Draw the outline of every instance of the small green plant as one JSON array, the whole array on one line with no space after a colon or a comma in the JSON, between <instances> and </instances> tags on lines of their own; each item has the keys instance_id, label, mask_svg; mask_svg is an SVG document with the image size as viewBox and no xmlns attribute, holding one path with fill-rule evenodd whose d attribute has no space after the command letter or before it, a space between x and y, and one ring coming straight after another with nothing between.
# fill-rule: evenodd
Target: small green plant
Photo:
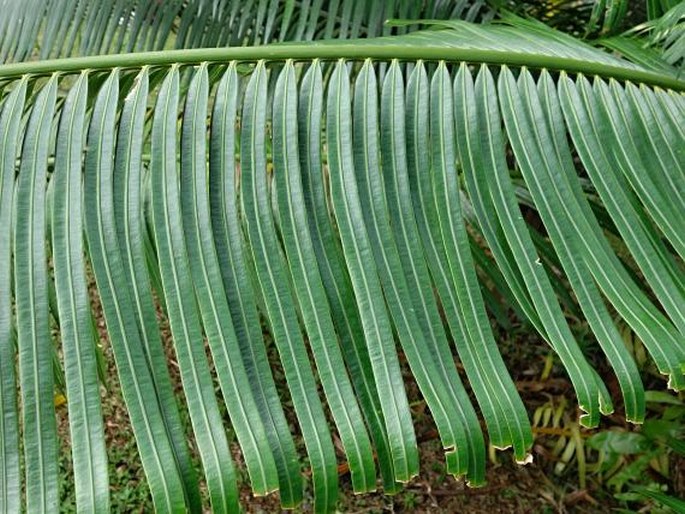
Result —
<instances>
[{"instance_id":1,"label":"small green plant","mask_svg":"<svg viewBox=\"0 0 685 514\"><path fill-rule=\"evenodd\" d=\"M628 504L648 499L669 507L668 502L660 501L668 491L668 483L670 478L671 460L673 456L685 457L685 404L676 398L658 391L646 391L647 405L650 415L646 421L632 431L621 429L604 430L587 438L588 457L595 460L587 465L588 473L595 475L599 483L604 483L614 494L615 498Z\"/></svg>"}]
</instances>

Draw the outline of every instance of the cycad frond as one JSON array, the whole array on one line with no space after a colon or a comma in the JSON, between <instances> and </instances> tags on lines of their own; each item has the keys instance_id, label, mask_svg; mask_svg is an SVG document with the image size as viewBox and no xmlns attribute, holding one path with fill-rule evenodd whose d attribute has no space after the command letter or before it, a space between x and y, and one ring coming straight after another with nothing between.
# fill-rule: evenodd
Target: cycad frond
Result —
<instances>
[{"instance_id":1,"label":"cycad frond","mask_svg":"<svg viewBox=\"0 0 685 514\"><path fill-rule=\"evenodd\" d=\"M3 14L0 24L0 62L22 61L32 57L35 52L41 59L69 56L160 50L171 48L199 48L265 44L278 41L304 41L318 39L372 37L399 32L384 23L390 18L489 20L494 14L485 0L461 0L416 2L404 0L379 1L373 0L339 0L325 4L320 0L304 0L297 3L293 0L164 0L3 0L0 4Z\"/></svg>"},{"instance_id":2,"label":"cycad frond","mask_svg":"<svg viewBox=\"0 0 685 514\"><path fill-rule=\"evenodd\" d=\"M476 267L489 258L473 251L473 230L480 232L498 267L491 275L559 357L576 390L583 426L591 427L612 410L612 398L570 328L558 297L560 273L569 281L579 308L619 379L627 418L636 423L644 418L644 393L638 370L616 327L617 316L634 329L673 390L685 385L685 284L683 280L685 183L684 84L677 76L632 64L550 31L449 21L431 30L367 40L170 51L1 65L0 166L0 397L2 401L0 510L20 511L19 445L12 326L15 297L28 511L57 511L52 346L48 324L48 254L53 259L72 434L89 442L74 452L79 509L108 510L95 352L88 332L87 261L92 265L125 400L157 510L200 510L198 489L162 352L152 291L161 299L170 322L193 431L214 511L238 510L235 470L203 343L206 337L223 398L256 495L279 489L284 507L302 501L301 465L268 362L258 314L262 314L277 348L312 473L316 511L335 508L338 484L336 453L322 398L328 406L358 493L376 488L375 452L386 491L418 474L418 451L398 356L400 349L434 418L445 451L448 471L477 485L484 481L485 444L478 417L454 365L453 343L487 427L489 442L499 448L512 447L516 461L527 462L533 439L526 411L497 347ZM631 275L606 239L605 226L622 237L637 267ZM537 208L551 245L522 220L521 201Z\"/></svg>"}]
</instances>

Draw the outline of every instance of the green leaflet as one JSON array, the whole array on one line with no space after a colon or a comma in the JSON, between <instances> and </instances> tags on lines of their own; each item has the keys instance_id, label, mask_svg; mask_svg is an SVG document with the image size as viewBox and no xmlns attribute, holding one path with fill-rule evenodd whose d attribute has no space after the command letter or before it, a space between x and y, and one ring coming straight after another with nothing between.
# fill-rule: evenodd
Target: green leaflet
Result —
<instances>
[{"instance_id":1,"label":"green leaflet","mask_svg":"<svg viewBox=\"0 0 685 514\"><path fill-rule=\"evenodd\" d=\"M462 361L488 426L491 444L501 448L514 444L517 460L524 460L532 443L532 435L523 404L517 394L492 337L474 337L469 334L481 330L477 316L482 316L468 299L470 294L480 294L475 283L475 275L453 275L446 255L447 248L443 242L437 207L433 194L432 155L424 149L435 147L430 142L431 129L429 108L431 100L428 77L423 64L419 63L410 76L407 90L408 106L407 112L408 150L408 168L415 215L428 265L445 313L457 350ZM493 368L497 369L498 373L491 373Z\"/></svg>"},{"instance_id":2,"label":"green leaflet","mask_svg":"<svg viewBox=\"0 0 685 514\"><path fill-rule=\"evenodd\" d=\"M622 89L616 81L610 81L611 86L617 101L624 101L627 96L628 101L623 119L629 122L634 115L635 118L631 128L636 128L639 134L647 144L645 150L651 151L656 158L655 162L658 166L649 166L647 170L652 172L650 178L654 180L661 194L668 196L674 201L685 202L685 185L677 178L685 176L685 172L679 164L682 157L682 151L669 145L674 142L673 135L664 111L658 108L654 101L654 92L649 89L628 83Z\"/></svg>"},{"instance_id":3,"label":"green leaflet","mask_svg":"<svg viewBox=\"0 0 685 514\"><path fill-rule=\"evenodd\" d=\"M14 167L19 148L19 138L21 117L23 112L27 86L27 80L22 80L5 100L0 115L0 476L5 477L0 482L0 513L9 514L21 510L20 460L19 435L19 418L17 410L15 359L15 337L12 324L12 248L11 243L13 208L13 200L15 185Z\"/></svg>"},{"instance_id":4,"label":"green leaflet","mask_svg":"<svg viewBox=\"0 0 685 514\"><path fill-rule=\"evenodd\" d=\"M433 1L415 5L412 13L406 12L412 3L405 0L386 0L380 5L374 0L335 0L323 5L323 0L305 0L296 4L294 0L229 0L224 2L168 0L163 6L153 1L127 0L105 0L92 4L71 0L29 0L8 4L0 28L0 61L22 61L37 46L42 59L67 55L90 55L164 49L171 43L174 48L202 48L242 45L247 40L254 45L280 41L297 41L336 37L341 38L356 38L363 34L371 37L392 32L404 33L403 29L384 25L387 18L459 18L473 20L483 15L491 17L492 11L481 2L471 5L463 0L437 7ZM57 11L61 16L50 16Z\"/></svg>"},{"instance_id":5,"label":"green leaflet","mask_svg":"<svg viewBox=\"0 0 685 514\"><path fill-rule=\"evenodd\" d=\"M425 341L423 328L419 323L407 283L403 273L396 242L387 215L388 209L384 192L383 172L380 166L380 149L378 137L378 124L377 87L374 69L368 60L357 77L355 89L353 127L355 168L362 212L381 284L390 315L409 364L436 422L447 457L447 471L457 476L464 474L469 470L469 477L477 481L482 480L482 471L478 470L477 459L470 463L467 450L473 450L472 445L467 444L466 435L461 425L452 414L459 411L456 400L435 360L436 351L431 355L432 344ZM393 163L391 159L388 173L393 173Z\"/></svg>"},{"instance_id":6,"label":"green leaflet","mask_svg":"<svg viewBox=\"0 0 685 514\"><path fill-rule=\"evenodd\" d=\"M624 87L614 80L609 81L608 86L604 81L594 80L595 99L606 101L607 105L598 106L597 114L603 131L617 143L610 154L618 169L622 171L631 187L644 202L646 209L674 248L680 253L683 247L682 236L677 232L680 228L680 219L666 219L668 215L673 215L674 203L682 203L684 186L674 179L683 174L677 155L678 150L665 146L666 131L670 131L664 111L653 105L649 105L650 96L647 92L637 95L635 86L629 83ZM636 179L637 172L643 174L644 183L639 183Z\"/></svg>"},{"instance_id":7,"label":"green leaflet","mask_svg":"<svg viewBox=\"0 0 685 514\"><path fill-rule=\"evenodd\" d=\"M466 186L478 221L488 245L523 312L536 329L541 333L545 332L525 284L521 272L515 263L511 248L507 241L506 232L499 220L492 197L488 193L487 174L480 171L486 165L493 166L493 162L487 162L495 157L492 155L503 142L493 142L490 149L486 141L481 145L477 124L485 122L475 110L475 105L469 105L469 100L475 101L472 91L469 98L468 79L472 78L463 63L454 81L455 115L457 122L457 141L461 164L464 169ZM490 154L484 152L489 148Z\"/></svg>"},{"instance_id":8,"label":"green leaflet","mask_svg":"<svg viewBox=\"0 0 685 514\"><path fill-rule=\"evenodd\" d=\"M644 132L643 110L633 110L630 117L626 111L630 104L623 90L614 81L610 86L596 80L594 90L595 96L593 109L597 114L598 129L612 140L614 149L612 162L621 170L653 219L676 252L682 257L685 253L685 227L678 209L685 203L676 186L676 170L681 167L674 159L668 164L663 160L667 157ZM660 298L668 315L681 334L685 337L685 298L683 294L683 281L679 270L649 219L642 212L642 206L637 203L630 192L626 190L638 218L630 225L637 226L637 236L623 231L626 240L651 286ZM626 206L625 216L630 219L631 209ZM618 223L622 229L626 225Z\"/></svg>"},{"instance_id":9,"label":"green leaflet","mask_svg":"<svg viewBox=\"0 0 685 514\"><path fill-rule=\"evenodd\" d=\"M678 116L685 114L685 108L678 100L679 96L671 91L664 91L660 90L654 91L648 88L642 89L651 101L651 106L661 114L661 118L665 120L664 129L672 134L672 138L668 143L674 145L675 150L681 161L683 158L683 151L678 145L679 138L685 137L685 131L679 122ZM685 170L681 169L677 169L673 171L680 174L676 176L685 177Z\"/></svg>"},{"instance_id":10,"label":"green leaflet","mask_svg":"<svg viewBox=\"0 0 685 514\"><path fill-rule=\"evenodd\" d=\"M184 111L181 147L181 205L184 215L177 221L183 224L188 252L188 260L205 332L210 346L218 378L233 427L242 449L255 494L267 494L278 488L277 473L271 450L260 443L265 439L265 430L251 391L231 320L216 253L212 238L206 168L206 126L208 91L208 80L206 66L201 66L191 84ZM167 173L173 170L170 164ZM184 255L178 251L175 256Z\"/></svg>"},{"instance_id":11,"label":"green leaflet","mask_svg":"<svg viewBox=\"0 0 685 514\"><path fill-rule=\"evenodd\" d=\"M466 463L464 467L470 483L474 485L484 482L485 445L475 411L456 371L434 295L427 265L422 251L420 238L414 215L408 174L406 154L406 147L404 86L398 62L394 60L384 80L381 103L381 149L386 163L385 196L403 274L407 277L407 286L412 292L411 299L424 339L418 343L425 346L412 357L408 352L410 366L416 366L417 361L434 362L434 367L428 364L428 379L435 379L431 376L434 371L441 375L447 392L442 394L449 400L447 413L455 412L457 416L448 415L450 425L456 422L459 440L456 450L460 460ZM444 421L434 410L439 428ZM433 401L426 395L429 408ZM381 204L383 195L376 195Z\"/></svg>"},{"instance_id":12,"label":"green leaflet","mask_svg":"<svg viewBox=\"0 0 685 514\"><path fill-rule=\"evenodd\" d=\"M84 143L88 76L85 72L79 78L66 100L62 112L56 145L52 231L52 242L55 282L58 306L61 315L60 330L64 359L71 440L79 443L72 445L77 509L94 513L109 511L109 484L95 348L91 332L90 299L88 292L85 266L82 218L82 155Z\"/></svg>"},{"instance_id":13,"label":"green leaflet","mask_svg":"<svg viewBox=\"0 0 685 514\"><path fill-rule=\"evenodd\" d=\"M57 76L53 75L35 99L27 126L22 149L20 170L16 186L14 224L14 282L22 286L15 289L22 414L26 485L26 510L49 513L58 511L57 454L56 424L54 406L53 349L48 320L48 281L46 239L45 200L50 134L55 108L57 88Z\"/></svg>"},{"instance_id":14,"label":"green leaflet","mask_svg":"<svg viewBox=\"0 0 685 514\"><path fill-rule=\"evenodd\" d=\"M514 266L518 265L529 288L530 297L536 298L545 293L550 303L555 301L546 273L539 270L539 259L523 222L506 165L506 157L494 81L488 69L482 67L474 87L471 75L466 68L462 67L457 78L460 101L457 116L466 123L461 153L467 159L463 161L471 184L480 184L472 189L472 195L478 195L484 203L490 200L494 210L490 216L497 216L496 222L502 221L502 232L506 237L514 256ZM640 422L644 417L644 395L637 367L625 348L587 268L572 257L576 251L570 244L571 238L566 235L560 237L556 222L552 220L549 227L552 240L580 304L599 340L616 370L624 393L627 418ZM489 173L478 173L484 169Z\"/></svg>"},{"instance_id":15,"label":"green leaflet","mask_svg":"<svg viewBox=\"0 0 685 514\"><path fill-rule=\"evenodd\" d=\"M469 234L469 242L474 261L481 273L479 276L480 288L486 302L486 307L496 319L498 324L505 328L509 327L511 323L507 316L506 310L510 305L520 319L525 320L526 318L503 275L493 260L491 256L487 255L484 249L479 243L473 235ZM476 218L472 216L470 220L467 214L465 218L473 231L482 237L482 233L478 230L478 223ZM502 297L499 301L494 295L493 291L497 291ZM492 292L489 287L488 281L492 282L493 290ZM487 294L491 295L491 303L486 298ZM462 198L465 203L467 198Z\"/></svg>"},{"instance_id":16,"label":"green leaflet","mask_svg":"<svg viewBox=\"0 0 685 514\"><path fill-rule=\"evenodd\" d=\"M567 177L556 187L564 187L569 192L563 195L567 201L561 203L557 215L563 212L567 216L583 248L583 256L600 288L621 315L646 345L660 372L669 377L669 386L676 389L684 387L685 379L680 365L685 361L685 351L681 337L666 317L652 305L646 296L627 275L608 245L592 216L584 199L570 161L571 157L568 150L565 154L565 165L561 169ZM614 221L621 224L625 230L634 230L637 225L628 223L624 217L629 205L629 201L618 203L622 191L612 173L603 171L612 169L604 150L592 136L596 130L579 90L569 77L562 77L559 86L559 99L569 132L584 164L599 193L603 195L604 204ZM583 88L587 95L589 87ZM581 130L582 126L590 130Z\"/></svg>"},{"instance_id":17,"label":"green leaflet","mask_svg":"<svg viewBox=\"0 0 685 514\"><path fill-rule=\"evenodd\" d=\"M504 121L511 144L541 215L546 224L552 223L552 219L544 215L550 211L548 195L544 194L545 188L540 182L540 173L533 170L548 170L551 175L553 167L550 163L551 159L543 149L543 143L553 148L550 131L546 124L539 123L536 114L539 101L530 83L528 74L521 74L519 85L515 83L511 72L506 68L501 71L499 82L499 92ZM564 319L558 304L551 303L543 294L536 294L533 298L545 330L546 340L559 355L574 385L580 406L584 412L579 419L584 426L592 427L598 425L600 412L607 413L613 411L610 398L596 372L587 362ZM523 141L534 137L534 144L524 145ZM519 87L526 90L526 96L517 93ZM529 262L536 262L534 256L526 256ZM538 277L535 287L540 289L541 285ZM531 267L533 274L536 269Z\"/></svg>"},{"instance_id":18,"label":"green leaflet","mask_svg":"<svg viewBox=\"0 0 685 514\"><path fill-rule=\"evenodd\" d=\"M430 147L432 162L428 190L432 185L432 197L427 197L427 202L433 202L433 217L438 221L434 238L442 242L448 272L451 276L452 286L456 289L459 306L459 313L463 318L464 327L462 336L471 339L471 345L485 347L493 345L492 331L488 323L483 302L477 283L459 199L459 192L456 184L454 122L452 88L446 67L442 62L438 67L431 81L430 98ZM518 405L509 396L502 407L505 414L496 414L493 424L489 426L492 445L501 448L513 446L516 458L520 462L528 460L528 451L532 443L529 424L522 422L524 418ZM492 397L487 402L492 405Z\"/></svg>"}]
</instances>

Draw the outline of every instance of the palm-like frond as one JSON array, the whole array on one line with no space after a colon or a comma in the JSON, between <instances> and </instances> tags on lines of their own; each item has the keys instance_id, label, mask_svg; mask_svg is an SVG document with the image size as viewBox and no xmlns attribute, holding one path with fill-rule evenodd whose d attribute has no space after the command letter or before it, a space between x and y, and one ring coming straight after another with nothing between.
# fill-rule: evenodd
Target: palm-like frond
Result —
<instances>
[{"instance_id":1,"label":"palm-like frond","mask_svg":"<svg viewBox=\"0 0 685 514\"><path fill-rule=\"evenodd\" d=\"M179 48L219 47L295 40L340 39L386 35L398 31L385 25L385 20L393 18L424 19L428 18L445 19L457 18L470 21L491 19L494 13L485 0L430 0L426 2L395 0L380 2L373 0L339 0L325 3L321 0L193 0L104 0L3 0L0 4L4 14L0 22L0 62L23 61L36 54L42 59L68 56L159 50L172 47Z\"/></svg>"},{"instance_id":2,"label":"palm-like frond","mask_svg":"<svg viewBox=\"0 0 685 514\"><path fill-rule=\"evenodd\" d=\"M659 18L647 22L637 27L631 32L642 33L647 33L649 36L649 44L661 50L663 54L663 59L670 64L679 67L681 72L685 66L685 5L680 3L675 5Z\"/></svg>"},{"instance_id":3,"label":"palm-like frond","mask_svg":"<svg viewBox=\"0 0 685 514\"><path fill-rule=\"evenodd\" d=\"M630 2L626 0L538 0L534 1L504 0L496 0L492 2L500 9L505 8L521 16L525 16L544 21L547 25L572 34L585 37L598 33L606 35L616 32L623 24L627 15L635 19L634 24L644 21L647 7L644 2ZM654 2L647 0L647 4Z\"/></svg>"},{"instance_id":4,"label":"palm-like frond","mask_svg":"<svg viewBox=\"0 0 685 514\"><path fill-rule=\"evenodd\" d=\"M94 346L88 328L87 262L94 273L123 392L156 508L163 512L201 509L198 487L164 360L152 297L155 292L168 315L193 431L214 511L238 510L236 476L203 342L206 337L220 389L256 495L279 490L284 507L302 501L302 466L269 365L259 315L263 316L277 348L312 474L316 510L332 511L337 500L338 472L332 429L339 435L357 493L376 488L375 452L386 491L418 474L418 451L397 353L402 352L437 425L449 472L477 485L484 481L485 442L476 411L457 372L451 342L465 370L492 445L512 449L517 461L527 462L532 442L531 428L488 319L476 265L485 268L498 287L558 355L576 390L583 426L597 426L601 414L611 413L613 399L569 326L559 299L573 306L557 275L562 273L620 384L627 418L636 423L644 418L644 393L636 365L616 328L619 317L636 332L673 390L685 385L685 284L683 280L685 183L682 82L677 76L623 61L563 35L537 27L479 26L453 21L434 23L434 29L376 39L171 51L0 65L3 88L0 121L0 439L0 511L19 511L21 498L12 303L15 298L27 510L57 511L52 344L49 331L48 256L52 256L71 426L74 450L78 505L83 510L108 511L107 481ZM549 242L523 221L520 203L532 205L542 218ZM621 235L636 267L629 270L608 242L605 230ZM474 230L486 241L496 267L473 241ZM334 427L329 425L322 400L329 406Z\"/></svg>"}]
</instances>

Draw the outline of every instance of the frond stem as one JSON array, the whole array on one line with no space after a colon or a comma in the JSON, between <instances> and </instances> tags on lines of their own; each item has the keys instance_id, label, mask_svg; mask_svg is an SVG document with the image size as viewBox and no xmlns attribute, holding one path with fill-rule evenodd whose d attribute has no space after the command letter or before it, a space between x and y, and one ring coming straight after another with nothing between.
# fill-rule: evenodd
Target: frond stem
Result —
<instances>
[{"instance_id":1,"label":"frond stem","mask_svg":"<svg viewBox=\"0 0 685 514\"><path fill-rule=\"evenodd\" d=\"M331 41L275 44L260 46L172 50L65 58L0 65L0 81L17 78L25 74L46 75L56 72L68 73L79 73L85 69L96 71L117 68L163 67L173 64L192 65L204 62L222 64L232 61L251 62L260 60L273 61L283 61L290 59L298 61L347 59L360 61L365 59L413 61L417 60L480 63L579 73L667 88L677 91L685 91L685 80L647 70L640 70L621 65L619 60L616 65L571 58L500 50L470 48L466 49L442 46L414 46L386 41L368 42L352 41Z\"/></svg>"}]
</instances>

